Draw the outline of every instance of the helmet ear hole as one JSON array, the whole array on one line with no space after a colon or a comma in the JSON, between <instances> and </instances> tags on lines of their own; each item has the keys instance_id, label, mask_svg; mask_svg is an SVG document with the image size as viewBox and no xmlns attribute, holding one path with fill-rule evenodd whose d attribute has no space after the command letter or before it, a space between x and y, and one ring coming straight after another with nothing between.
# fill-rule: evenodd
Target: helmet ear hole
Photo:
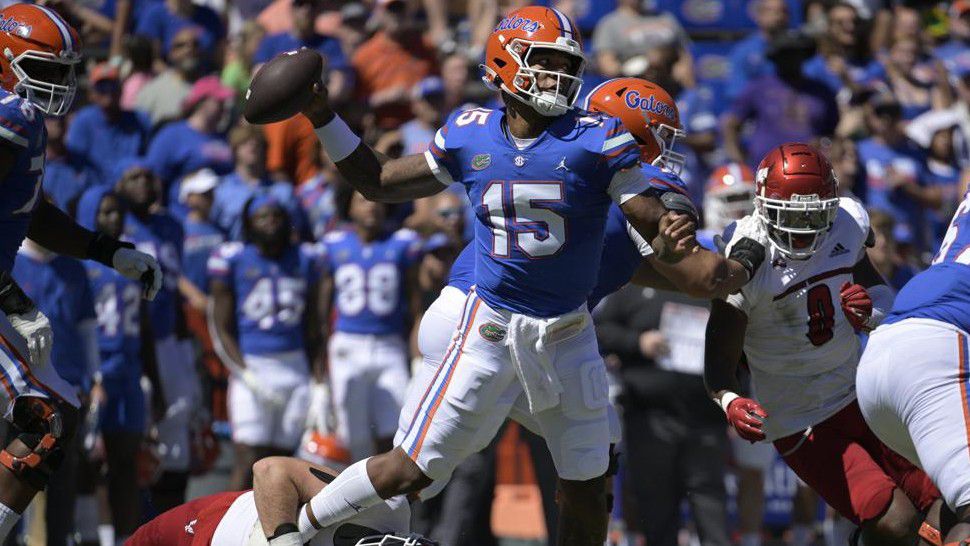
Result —
<instances>
[{"instance_id":1,"label":"helmet ear hole","mask_svg":"<svg viewBox=\"0 0 970 546\"><path fill-rule=\"evenodd\" d=\"M494 58L493 61L499 68L504 68L507 64L505 61L499 58Z\"/></svg>"}]
</instances>

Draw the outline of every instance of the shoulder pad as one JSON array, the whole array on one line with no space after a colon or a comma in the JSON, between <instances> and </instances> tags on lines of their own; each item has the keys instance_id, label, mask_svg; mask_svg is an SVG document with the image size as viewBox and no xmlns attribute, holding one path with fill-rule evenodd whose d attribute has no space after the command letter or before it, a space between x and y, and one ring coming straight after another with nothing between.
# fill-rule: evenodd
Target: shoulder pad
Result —
<instances>
[{"instance_id":1,"label":"shoulder pad","mask_svg":"<svg viewBox=\"0 0 970 546\"><path fill-rule=\"evenodd\" d=\"M22 147L28 146L33 133L43 121L43 117L30 102L11 92L0 98L0 137Z\"/></svg>"},{"instance_id":2,"label":"shoulder pad","mask_svg":"<svg viewBox=\"0 0 970 546\"><path fill-rule=\"evenodd\" d=\"M853 198L847 197L842 197L839 204L840 212L844 212L850 216L852 220L867 237L871 227L868 213L862 203Z\"/></svg>"}]
</instances>

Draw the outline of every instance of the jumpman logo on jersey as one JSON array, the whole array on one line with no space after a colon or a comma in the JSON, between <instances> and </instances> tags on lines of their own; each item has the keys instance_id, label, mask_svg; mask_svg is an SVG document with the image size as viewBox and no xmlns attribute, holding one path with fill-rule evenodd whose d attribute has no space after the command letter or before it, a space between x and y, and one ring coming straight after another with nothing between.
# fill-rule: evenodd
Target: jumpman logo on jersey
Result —
<instances>
[{"instance_id":1,"label":"jumpman logo on jersey","mask_svg":"<svg viewBox=\"0 0 970 546\"><path fill-rule=\"evenodd\" d=\"M566 159L564 155L556 168L554 170L559 171L557 170L562 170L568 172L571 170L566 166L565 161Z\"/></svg>"}]
</instances>

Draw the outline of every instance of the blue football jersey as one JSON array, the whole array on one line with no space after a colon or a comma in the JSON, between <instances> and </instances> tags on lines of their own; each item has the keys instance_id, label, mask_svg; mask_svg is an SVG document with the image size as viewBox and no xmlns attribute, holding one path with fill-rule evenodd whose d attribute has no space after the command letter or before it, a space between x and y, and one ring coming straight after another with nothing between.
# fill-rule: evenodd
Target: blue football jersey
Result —
<instances>
[{"instance_id":1,"label":"blue football jersey","mask_svg":"<svg viewBox=\"0 0 970 546\"><path fill-rule=\"evenodd\" d=\"M210 279L218 279L226 283L235 296L236 325L240 349L245 354L264 354L304 349L304 330L307 293L320 278L319 255L310 245L291 246L278 258L265 257L254 245L230 242L222 245L210 256L208 269Z\"/></svg>"},{"instance_id":2,"label":"blue football jersey","mask_svg":"<svg viewBox=\"0 0 970 546\"><path fill-rule=\"evenodd\" d=\"M98 326L97 330L101 361L100 370L104 376L112 378L129 378L141 376L140 348L141 344L141 286L139 282L128 279L115 270L97 262L84 261L88 280L93 297Z\"/></svg>"},{"instance_id":3,"label":"blue football jersey","mask_svg":"<svg viewBox=\"0 0 970 546\"><path fill-rule=\"evenodd\" d=\"M940 248L929 268L913 277L897 294L893 308L883 323L895 323L907 318L928 318L948 323L970 332L970 193L967 193L955 213Z\"/></svg>"},{"instance_id":4,"label":"blue football jersey","mask_svg":"<svg viewBox=\"0 0 970 546\"><path fill-rule=\"evenodd\" d=\"M605 222L612 195L615 200L631 188L613 187L614 174L637 165L640 151L634 139L618 119L574 109L555 119L539 137L522 150L513 144L504 127L505 111L478 108L452 114L435 136L427 154L437 162L441 182L458 181L464 185L475 212L476 284L479 295L492 307L539 317L550 317L572 311L584 304L595 284L601 254ZM635 178L630 186L642 183Z\"/></svg>"},{"instance_id":5,"label":"blue football jersey","mask_svg":"<svg viewBox=\"0 0 970 546\"><path fill-rule=\"evenodd\" d=\"M184 242L184 231L180 223L173 217L164 213L152 213L143 221L131 214L126 215L123 239L135 243L136 249L157 258L163 274L163 286L149 306L153 328L153 334L156 339L163 339L174 335L177 321L178 289L178 280L181 273L182 246Z\"/></svg>"},{"instance_id":6,"label":"blue football jersey","mask_svg":"<svg viewBox=\"0 0 970 546\"><path fill-rule=\"evenodd\" d=\"M0 89L0 137L8 147L15 152L15 163L0 184L3 194L0 204L0 271L11 272L17 251L26 235L31 215L42 196L41 188L44 172L46 141L46 132L43 115L28 102L16 95Z\"/></svg>"},{"instance_id":7,"label":"blue football jersey","mask_svg":"<svg viewBox=\"0 0 970 546\"><path fill-rule=\"evenodd\" d=\"M326 272L333 277L336 318L334 329L342 332L379 335L390 334L404 334L408 305L405 291L407 270L417 262L422 254L422 241L414 231L402 229L367 244L352 230L345 230L329 233L322 241L323 266Z\"/></svg>"}]
</instances>

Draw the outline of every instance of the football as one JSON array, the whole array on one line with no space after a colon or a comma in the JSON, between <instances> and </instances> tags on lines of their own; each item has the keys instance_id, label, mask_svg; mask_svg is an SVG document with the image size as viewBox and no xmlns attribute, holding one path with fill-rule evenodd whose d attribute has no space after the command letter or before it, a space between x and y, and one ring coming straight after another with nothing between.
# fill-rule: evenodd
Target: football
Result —
<instances>
[{"instance_id":1,"label":"football","mask_svg":"<svg viewBox=\"0 0 970 546\"><path fill-rule=\"evenodd\" d=\"M303 49L281 53L263 65L252 79L246 93L243 114L246 120L254 124L266 124L288 119L303 110L310 103L314 83L321 82L324 63L323 58L313 49Z\"/></svg>"}]
</instances>

